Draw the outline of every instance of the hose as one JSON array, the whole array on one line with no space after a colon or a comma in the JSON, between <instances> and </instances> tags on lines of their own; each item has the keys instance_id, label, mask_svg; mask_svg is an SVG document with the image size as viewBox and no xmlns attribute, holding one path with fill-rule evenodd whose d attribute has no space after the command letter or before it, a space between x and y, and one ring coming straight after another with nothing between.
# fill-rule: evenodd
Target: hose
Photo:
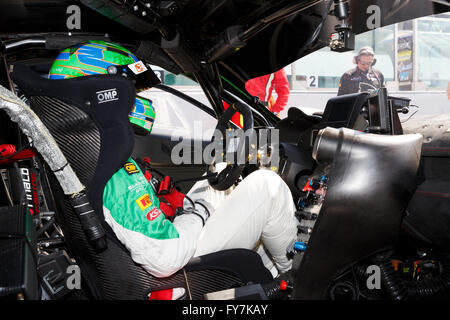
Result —
<instances>
[{"instance_id":1,"label":"hose","mask_svg":"<svg viewBox=\"0 0 450 320\"><path fill-rule=\"evenodd\" d=\"M395 271L391 261L385 261L379 264L383 285L391 299L398 300L403 300L415 298L422 298L440 295L450 290L450 252L442 252L441 255L442 272L439 276L432 279L417 281L408 281L401 279L400 275Z\"/></svg>"},{"instance_id":2,"label":"hose","mask_svg":"<svg viewBox=\"0 0 450 320\"><path fill-rule=\"evenodd\" d=\"M379 265L381 273L381 279L383 287L385 288L390 298L394 300L405 300L409 298L409 293L403 281L395 270L393 266L391 260L385 261Z\"/></svg>"},{"instance_id":3,"label":"hose","mask_svg":"<svg viewBox=\"0 0 450 320\"><path fill-rule=\"evenodd\" d=\"M408 287L410 294L414 296L425 297L433 296L442 294L450 290L450 253L446 252L445 254L441 254L442 273L436 278L422 281L418 281L410 283Z\"/></svg>"}]
</instances>

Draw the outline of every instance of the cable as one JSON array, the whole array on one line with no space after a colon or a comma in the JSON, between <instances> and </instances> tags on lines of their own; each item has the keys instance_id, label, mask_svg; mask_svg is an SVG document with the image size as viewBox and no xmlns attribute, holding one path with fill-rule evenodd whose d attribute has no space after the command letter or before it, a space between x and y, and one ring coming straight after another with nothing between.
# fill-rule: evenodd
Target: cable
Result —
<instances>
[{"instance_id":1,"label":"cable","mask_svg":"<svg viewBox=\"0 0 450 320\"><path fill-rule=\"evenodd\" d=\"M360 292L359 283L358 285L358 280L357 278L354 270L352 266L351 270L351 274L352 274L355 285L356 293L356 300L359 300Z\"/></svg>"},{"instance_id":2,"label":"cable","mask_svg":"<svg viewBox=\"0 0 450 320\"><path fill-rule=\"evenodd\" d=\"M325 11L323 12L321 21L315 30L311 38L299 51L297 55L297 57L301 56L303 53L305 51L310 48L310 47L312 44L317 38L319 34L323 27L325 21L329 14L330 9L333 2L333 0L330 0L327 6Z\"/></svg>"},{"instance_id":3,"label":"cable","mask_svg":"<svg viewBox=\"0 0 450 320\"><path fill-rule=\"evenodd\" d=\"M177 184L193 181L199 181L207 179L213 177L215 177L219 174L215 173L209 173L211 174L207 174L200 177L196 177L183 179L179 180L175 182L174 181L174 186L179 185Z\"/></svg>"},{"instance_id":4,"label":"cable","mask_svg":"<svg viewBox=\"0 0 450 320\"><path fill-rule=\"evenodd\" d=\"M416 111L412 114L405 120L401 121L401 123L405 123L406 122L414 116L418 111L419 110Z\"/></svg>"},{"instance_id":5,"label":"cable","mask_svg":"<svg viewBox=\"0 0 450 320\"><path fill-rule=\"evenodd\" d=\"M404 123L411 119L419 110L416 110L415 112L411 114L408 118L400 122L403 123ZM418 109L420 109L420 107L416 105L412 104L408 107L414 107Z\"/></svg>"}]
</instances>

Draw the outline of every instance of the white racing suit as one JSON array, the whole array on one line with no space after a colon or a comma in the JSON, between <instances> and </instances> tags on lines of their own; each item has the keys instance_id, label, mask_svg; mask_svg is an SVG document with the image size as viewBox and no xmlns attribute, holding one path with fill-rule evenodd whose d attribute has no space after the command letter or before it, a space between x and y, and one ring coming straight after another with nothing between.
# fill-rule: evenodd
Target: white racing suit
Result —
<instances>
[{"instance_id":1,"label":"white racing suit","mask_svg":"<svg viewBox=\"0 0 450 320\"><path fill-rule=\"evenodd\" d=\"M225 249L241 248L254 249L260 239L271 254L279 271L283 272L290 269L292 262L286 256L286 248L296 236L297 229L294 214L295 208L289 188L276 173L266 170L259 170L250 174L233 190L217 191L210 187L206 180L197 182L187 195L193 200L200 199L206 200L214 209L204 227L201 218L193 213L176 216L171 223L158 207L159 199L135 162L130 158L126 165L115 173L105 187L103 197L103 208L105 219L115 233L117 237L130 251L132 259L152 275L158 277L165 277L173 274L186 265L191 258Z\"/></svg>"}]
</instances>

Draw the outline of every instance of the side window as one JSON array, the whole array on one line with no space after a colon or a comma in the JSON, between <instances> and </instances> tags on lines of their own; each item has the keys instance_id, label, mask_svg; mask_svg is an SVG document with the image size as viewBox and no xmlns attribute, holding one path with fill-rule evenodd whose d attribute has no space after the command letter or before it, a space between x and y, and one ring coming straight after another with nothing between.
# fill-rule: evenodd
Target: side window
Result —
<instances>
[{"instance_id":1,"label":"side window","mask_svg":"<svg viewBox=\"0 0 450 320\"><path fill-rule=\"evenodd\" d=\"M164 85L176 87L190 87L188 88L195 87L199 87L199 85L194 81L183 75L177 75L170 72L166 70L161 68L162 67L151 65L152 69L159 78Z\"/></svg>"},{"instance_id":2,"label":"side window","mask_svg":"<svg viewBox=\"0 0 450 320\"><path fill-rule=\"evenodd\" d=\"M212 130L216 127L217 121L216 119L191 103L173 94L157 88L152 88L141 93L143 96L152 100L155 111L155 122L152 130L152 134L183 137L184 139L205 140L209 140L212 136ZM152 68L157 75L165 80L162 83L179 91L198 101L212 109L200 86L193 81L182 75L175 75L161 68L152 66ZM206 136L211 130L211 136ZM172 82L169 86L168 82Z\"/></svg>"}]
</instances>

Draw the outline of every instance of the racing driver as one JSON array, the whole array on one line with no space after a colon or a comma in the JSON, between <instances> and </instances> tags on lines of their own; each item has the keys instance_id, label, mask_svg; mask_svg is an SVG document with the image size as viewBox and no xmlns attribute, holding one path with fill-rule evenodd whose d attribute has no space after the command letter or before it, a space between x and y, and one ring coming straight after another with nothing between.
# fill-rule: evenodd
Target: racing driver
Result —
<instances>
[{"instance_id":1,"label":"racing driver","mask_svg":"<svg viewBox=\"0 0 450 320\"><path fill-rule=\"evenodd\" d=\"M171 217L163 209L163 203L158 196L158 192L140 167L135 159L130 158L109 180L103 192L103 212L105 219L121 242L126 246L135 262L142 265L151 275L158 277L166 277L178 271L193 257L227 249L239 248L254 249L260 240L271 255L279 272L283 273L291 269L292 263L286 255L286 249L297 233L294 204L289 188L277 174L269 170L258 170L250 174L232 190L218 191L209 186L207 180L197 182L183 199L180 210ZM111 43L99 41L90 41L63 50L52 64L49 74L49 79L59 79L112 73L117 65L134 67L141 61L124 47ZM142 97L138 94L129 116L132 126L147 134L151 132L155 118L155 110L151 101Z\"/></svg>"}]
</instances>

